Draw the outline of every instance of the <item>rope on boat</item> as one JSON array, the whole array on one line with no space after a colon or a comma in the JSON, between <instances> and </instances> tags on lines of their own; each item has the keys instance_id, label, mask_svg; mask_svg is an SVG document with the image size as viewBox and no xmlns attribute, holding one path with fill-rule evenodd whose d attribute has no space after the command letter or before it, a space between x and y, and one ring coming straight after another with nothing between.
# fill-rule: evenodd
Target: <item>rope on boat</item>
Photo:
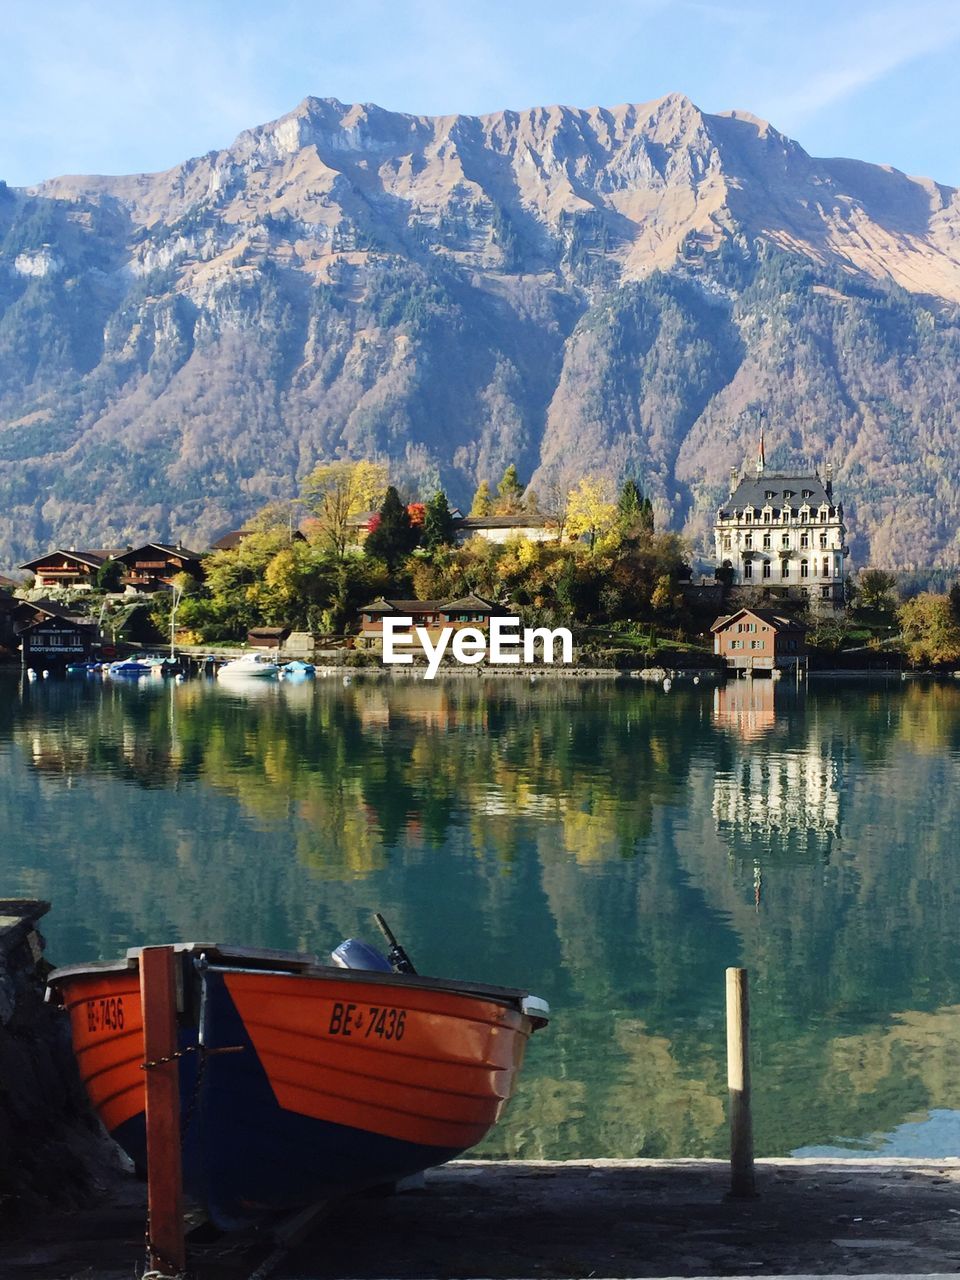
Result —
<instances>
[{"instance_id":1,"label":"rope on boat","mask_svg":"<svg viewBox=\"0 0 960 1280\"><path fill-rule=\"evenodd\" d=\"M204 1058L210 1056L242 1052L245 1050L245 1046L241 1045L213 1048L197 1045L192 1045L171 1054L143 1062L140 1066L140 1070L155 1068L176 1060L192 1052L201 1052Z\"/></svg>"}]
</instances>

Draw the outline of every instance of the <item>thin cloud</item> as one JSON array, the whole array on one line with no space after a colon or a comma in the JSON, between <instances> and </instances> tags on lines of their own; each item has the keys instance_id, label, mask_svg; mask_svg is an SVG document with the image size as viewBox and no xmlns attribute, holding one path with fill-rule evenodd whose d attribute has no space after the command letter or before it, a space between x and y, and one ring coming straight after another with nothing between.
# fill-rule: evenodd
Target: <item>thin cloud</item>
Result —
<instances>
[{"instance_id":1,"label":"thin cloud","mask_svg":"<svg viewBox=\"0 0 960 1280\"><path fill-rule=\"evenodd\" d=\"M932 53L941 52L960 39L960 7L953 3L920 3L873 11L819 35L815 49L807 51L807 57L798 60L797 77L803 82L794 89L767 98L767 112L783 127L792 128L819 112L847 98L909 63ZM821 70L810 73L804 63L821 54L825 45L839 50Z\"/></svg>"}]
</instances>

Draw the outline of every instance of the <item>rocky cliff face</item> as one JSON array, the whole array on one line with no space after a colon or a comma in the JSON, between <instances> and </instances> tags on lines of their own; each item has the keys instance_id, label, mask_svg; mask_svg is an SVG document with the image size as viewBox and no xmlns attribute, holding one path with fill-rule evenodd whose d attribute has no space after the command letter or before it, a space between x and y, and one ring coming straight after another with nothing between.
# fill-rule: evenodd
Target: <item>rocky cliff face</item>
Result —
<instances>
[{"instance_id":1,"label":"rocky cliff face","mask_svg":"<svg viewBox=\"0 0 960 1280\"><path fill-rule=\"evenodd\" d=\"M640 106L424 118L309 98L287 117L242 134L231 147L152 176L58 178L30 191L0 189L0 568L55 541L106 545L160 535L201 543L272 497L292 495L296 479L322 457L388 457L396 479L422 487L441 480L459 501L514 460L541 494L587 469L637 474L664 520L702 540L729 469L753 449L755 409L767 410L767 459L773 466L832 458L854 524L856 558L903 565L958 561L960 199L954 190L856 161L817 160L765 123L739 113L709 116L678 95Z\"/></svg>"}]
</instances>

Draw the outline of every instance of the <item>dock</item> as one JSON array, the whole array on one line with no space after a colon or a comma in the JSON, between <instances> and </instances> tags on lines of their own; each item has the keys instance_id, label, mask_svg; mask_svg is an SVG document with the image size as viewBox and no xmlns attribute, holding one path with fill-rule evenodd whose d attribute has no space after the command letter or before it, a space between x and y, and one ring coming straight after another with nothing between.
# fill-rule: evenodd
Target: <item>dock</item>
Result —
<instances>
[{"instance_id":1,"label":"dock","mask_svg":"<svg viewBox=\"0 0 960 1280\"><path fill-rule=\"evenodd\" d=\"M427 1174L422 1189L357 1197L326 1209L301 1233L211 1237L201 1226L188 1240L188 1274L196 1280L403 1280L430 1278L572 1280L576 1278L814 1275L934 1275L960 1270L960 1160L833 1160L757 1160L757 1199L728 1200L729 1164L709 1160L525 1162L458 1161ZM131 1177L112 1187L100 1208L50 1215L23 1224L19 1235L0 1239L0 1274L7 1280L130 1280L143 1266L143 1185Z\"/></svg>"}]
</instances>

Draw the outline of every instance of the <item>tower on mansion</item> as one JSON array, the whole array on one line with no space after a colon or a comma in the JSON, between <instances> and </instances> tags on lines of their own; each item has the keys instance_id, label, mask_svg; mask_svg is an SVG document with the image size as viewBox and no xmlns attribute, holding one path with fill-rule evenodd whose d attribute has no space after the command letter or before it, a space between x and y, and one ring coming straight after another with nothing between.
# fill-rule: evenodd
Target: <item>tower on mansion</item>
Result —
<instances>
[{"instance_id":1,"label":"tower on mansion","mask_svg":"<svg viewBox=\"0 0 960 1280\"><path fill-rule=\"evenodd\" d=\"M719 508L714 528L716 562L737 587L808 600L812 611L829 612L844 609L843 562L847 554L842 506L834 497L831 465L826 466L823 479L819 474L773 473L765 469L762 438L753 475L732 471L729 499Z\"/></svg>"}]
</instances>

